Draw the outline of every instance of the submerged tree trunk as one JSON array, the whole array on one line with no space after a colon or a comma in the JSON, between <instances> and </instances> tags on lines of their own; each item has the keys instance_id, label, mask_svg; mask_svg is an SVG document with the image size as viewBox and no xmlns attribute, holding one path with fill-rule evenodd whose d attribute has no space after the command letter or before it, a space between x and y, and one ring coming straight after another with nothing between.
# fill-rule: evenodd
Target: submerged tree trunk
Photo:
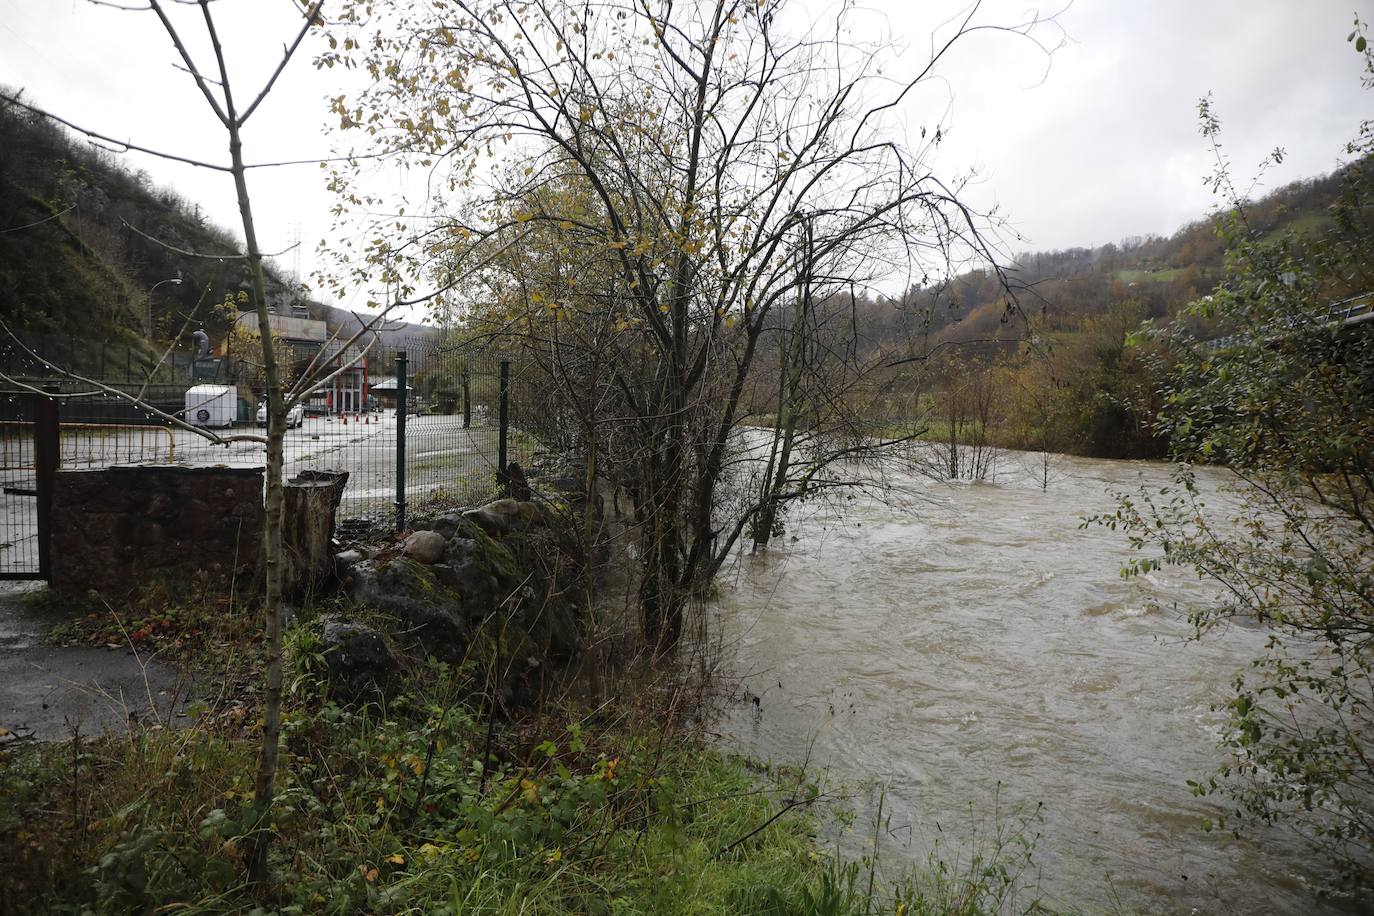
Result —
<instances>
[{"instance_id":1,"label":"submerged tree trunk","mask_svg":"<svg viewBox=\"0 0 1374 916\"><path fill-rule=\"evenodd\" d=\"M766 547L772 538L783 493L787 483L799 412L801 387L806 367L806 326L810 319L811 297L811 224L804 219L804 253L788 357L784 364L779 389L779 409L768 463L765 472L762 506L754 523L753 542L755 551Z\"/></svg>"}]
</instances>

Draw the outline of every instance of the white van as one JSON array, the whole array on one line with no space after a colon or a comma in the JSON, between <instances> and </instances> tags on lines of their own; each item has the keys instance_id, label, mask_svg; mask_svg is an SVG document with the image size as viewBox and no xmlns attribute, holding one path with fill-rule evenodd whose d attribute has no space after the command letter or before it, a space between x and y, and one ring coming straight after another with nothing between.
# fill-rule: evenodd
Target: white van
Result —
<instances>
[{"instance_id":1,"label":"white van","mask_svg":"<svg viewBox=\"0 0 1374 916\"><path fill-rule=\"evenodd\" d=\"M191 387L186 391L184 416L187 422L197 426L214 427L230 427L236 421L238 408L237 389L232 386L203 384Z\"/></svg>"}]
</instances>

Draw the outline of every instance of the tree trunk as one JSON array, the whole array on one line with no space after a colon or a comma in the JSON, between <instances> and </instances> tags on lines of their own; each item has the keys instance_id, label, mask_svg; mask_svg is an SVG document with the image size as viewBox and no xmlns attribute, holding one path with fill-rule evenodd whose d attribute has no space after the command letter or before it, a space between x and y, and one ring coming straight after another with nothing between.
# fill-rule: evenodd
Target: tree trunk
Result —
<instances>
[{"instance_id":1,"label":"tree trunk","mask_svg":"<svg viewBox=\"0 0 1374 916\"><path fill-rule=\"evenodd\" d=\"M264 541L265 590L263 608L267 658L266 662L262 744L254 798L254 814L249 846L249 878L259 883L267 877L267 858L271 837L270 810L274 795L279 748L282 683L281 599L283 482L282 477L286 413L269 312L263 268L246 181L241 139L232 104L229 105L229 123L231 166L244 232L260 338L268 406Z\"/></svg>"},{"instance_id":2,"label":"tree trunk","mask_svg":"<svg viewBox=\"0 0 1374 916\"><path fill-rule=\"evenodd\" d=\"M462 383L463 417L463 428L468 429L471 425L471 399L470 376L469 370L465 368L462 373L461 379Z\"/></svg>"}]
</instances>

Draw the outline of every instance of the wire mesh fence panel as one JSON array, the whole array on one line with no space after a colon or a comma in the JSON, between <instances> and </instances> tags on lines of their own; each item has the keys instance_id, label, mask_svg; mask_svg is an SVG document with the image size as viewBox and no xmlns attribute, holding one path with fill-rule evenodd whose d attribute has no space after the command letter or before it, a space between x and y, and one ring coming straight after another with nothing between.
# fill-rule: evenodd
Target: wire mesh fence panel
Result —
<instances>
[{"instance_id":1,"label":"wire mesh fence panel","mask_svg":"<svg viewBox=\"0 0 1374 916\"><path fill-rule=\"evenodd\" d=\"M390 527L403 522L407 513L422 513L475 505L500 495L498 472L502 451L500 356L434 340L418 340L401 353L369 356L364 383L355 399L345 389L335 400L336 405L359 404L360 410L341 410L323 417L306 416L302 449L293 456L288 435L287 464L299 470L346 471L350 474L338 514L345 527ZM529 451L516 445L507 460L517 460Z\"/></svg>"},{"instance_id":2,"label":"wire mesh fence panel","mask_svg":"<svg viewBox=\"0 0 1374 916\"><path fill-rule=\"evenodd\" d=\"M262 447L249 442L230 447L212 444L194 432L175 426L168 417L192 420L201 407L193 385L114 385L131 396L142 396L137 402L111 393L67 391L59 406L61 441L61 465L64 469L95 468L133 464L226 464L236 466L262 465ZM232 386L216 386L220 402L213 419L223 432L231 432L245 414L241 399ZM80 384L68 382L61 387L81 389Z\"/></svg>"},{"instance_id":3,"label":"wire mesh fence panel","mask_svg":"<svg viewBox=\"0 0 1374 916\"><path fill-rule=\"evenodd\" d=\"M34 577L39 573L40 563L38 539L37 476L34 431L34 410L33 397L25 394L0 394L0 520L0 578Z\"/></svg>"},{"instance_id":4,"label":"wire mesh fence panel","mask_svg":"<svg viewBox=\"0 0 1374 916\"><path fill-rule=\"evenodd\" d=\"M497 496L501 451L501 363L499 357L457 346L438 346L423 354L413 378L413 407L408 399L405 488L408 505L418 511L478 503Z\"/></svg>"},{"instance_id":5,"label":"wire mesh fence panel","mask_svg":"<svg viewBox=\"0 0 1374 916\"><path fill-rule=\"evenodd\" d=\"M536 440L519 422L540 394L529 392L517 366L503 376L501 355L465 345L450 345L437 336L398 340L401 352L315 351L308 358L297 353L284 363L290 376L308 363L328 366L330 378L290 413L284 444L284 475L289 478L303 471L346 471L350 475L338 516L343 522L390 528L403 519L403 511L426 512L475 505L501 495L501 461L529 464ZM264 442L246 440L265 436L261 383L247 371L230 380L211 381L201 361L186 365L175 359L149 379L146 355L73 338L33 336L22 345L0 346L0 363L24 385L60 390L60 466L69 470L127 464L263 466L267 455ZM0 408L0 457L7 486L31 492L34 456L29 394L17 394ZM6 513L16 533L0 546L0 573L4 572L4 550L22 551L32 535L33 498L6 494ZM125 396L55 373L44 361L85 373ZM213 442L171 419L208 428L228 442ZM507 411L502 410L503 377L509 397Z\"/></svg>"}]
</instances>

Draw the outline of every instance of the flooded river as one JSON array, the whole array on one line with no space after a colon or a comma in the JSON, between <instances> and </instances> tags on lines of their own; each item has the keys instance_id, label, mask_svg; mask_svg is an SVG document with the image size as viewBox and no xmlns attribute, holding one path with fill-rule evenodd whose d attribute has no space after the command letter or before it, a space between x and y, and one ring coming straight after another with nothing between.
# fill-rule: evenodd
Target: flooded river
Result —
<instances>
[{"instance_id":1,"label":"flooded river","mask_svg":"<svg viewBox=\"0 0 1374 916\"><path fill-rule=\"evenodd\" d=\"M740 677L742 702L727 703L721 728L725 745L757 759L828 768L832 782L881 784L890 821L880 840L883 858L922 862L935 844L948 857L976 819L984 833L1040 808L1032 873L1047 904L1098 912L1314 912L1302 885L1303 848L1277 831L1234 838L1200 829L1217 804L1192 797L1185 779L1203 779L1224 757L1216 745L1226 719L1210 705L1226 698L1231 676L1261 650L1264 634L1241 626L1194 643L1182 608L1210 597L1209 586L1181 568L1125 580L1118 571L1130 552L1124 535L1098 527L1079 529L1082 517L1113 508L1111 491L1169 484L1167 465L1055 457L1043 492L1034 458L1003 455L992 482L949 484L898 474L895 501L863 498L789 517L787 536L764 557L745 557L725 574L717 613L727 672ZM874 835L861 801L855 831ZM1205 490L1225 479L1220 471L1199 474Z\"/></svg>"}]
</instances>

